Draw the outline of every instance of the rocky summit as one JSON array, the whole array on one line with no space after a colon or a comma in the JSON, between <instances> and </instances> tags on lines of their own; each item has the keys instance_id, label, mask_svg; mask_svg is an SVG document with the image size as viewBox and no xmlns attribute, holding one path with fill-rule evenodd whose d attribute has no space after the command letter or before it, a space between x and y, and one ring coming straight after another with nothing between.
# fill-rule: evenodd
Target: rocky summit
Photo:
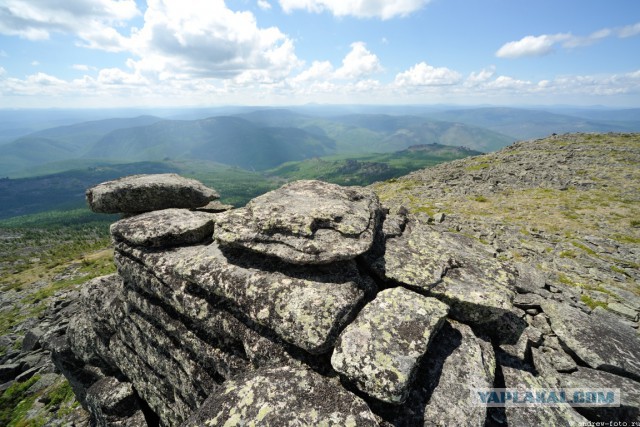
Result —
<instances>
[{"instance_id":1,"label":"rocky summit","mask_svg":"<svg viewBox=\"0 0 640 427\"><path fill-rule=\"evenodd\" d=\"M215 209L198 210L215 195L198 183L182 181L180 193L203 195L189 206L160 202L135 207L119 201L156 199L164 177L145 176L88 190L89 203L95 211L150 212L126 217L111 226L117 272L85 283L66 324L48 335L46 348L97 426L206 426L267 425L398 426L441 425L490 426L587 425L592 422L640 422L640 358L638 264L638 224L640 135L566 135L516 144L500 152L443 165L368 188L344 187L316 181L298 181L254 199L246 207L219 212ZM473 398L473 391L494 388L619 390L620 406L599 407L568 404L492 407Z\"/></svg>"}]
</instances>

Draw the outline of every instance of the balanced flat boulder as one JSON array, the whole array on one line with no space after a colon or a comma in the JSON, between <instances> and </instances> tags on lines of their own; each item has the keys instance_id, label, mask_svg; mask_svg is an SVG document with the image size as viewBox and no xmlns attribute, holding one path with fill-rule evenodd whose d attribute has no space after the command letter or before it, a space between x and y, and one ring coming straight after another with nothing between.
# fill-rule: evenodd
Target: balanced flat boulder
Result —
<instances>
[{"instance_id":1,"label":"balanced flat boulder","mask_svg":"<svg viewBox=\"0 0 640 427\"><path fill-rule=\"evenodd\" d=\"M112 237L117 241L123 241L134 246L165 247L197 243L209 238L213 233L215 215L205 212L201 212L172 208L149 212L121 220L111 225L110 229Z\"/></svg>"},{"instance_id":2,"label":"balanced flat boulder","mask_svg":"<svg viewBox=\"0 0 640 427\"><path fill-rule=\"evenodd\" d=\"M106 182L90 188L86 192L86 198L92 211L100 213L138 213L171 208L195 208L207 205L212 200L220 198L215 190L207 187L199 181L182 177L176 174L149 174L147 175L133 175Z\"/></svg>"},{"instance_id":3,"label":"balanced flat boulder","mask_svg":"<svg viewBox=\"0 0 640 427\"><path fill-rule=\"evenodd\" d=\"M365 257L374 271L382 277L431 294L446 301L451 307L451 317L462 322L473 323L486 323L497 319L512 308L512 302L515 296L513 285L515 278L500 262L496 260L477 242L461 234L441 230L430 225L416 217L412 217L406 226L401 236L387 238L384 252L374 251Z\"/></svg>"},{"instance_id":4,"label":"balanced flat boulder","mask_svg":"<svg viewBox=\"0 0 640 427\"><path fill-rule=\"evenodd\" d=\"M305 368L286 366L248 373L245 377L227 381L220 390L210 396L193 416L184 423L182 427L209 426L250 426L254 425L269 426L378 426L376 419L364 401L340 386L339 382L331 380Z\"/></svg>"},{"instance_id":5,"label":"balanced flat boulder","mask_svg":"<svg viewBox=\"0 0 640 427\"><path fill-rule=\"evenodd\" d=\"M401 404L406 398L420 360L426 352L431 340L440 328L449 310L447 305L433 298L423 296L403 288L399 287L380 292L374 300L363 308L353 323L347 326L338 339L330 362L335 370L343 374L364 392L383 401L395 404Z\"/></svg>"},{"instance_id":6,"label":"balanced flat boulder","mask_svg":"<svg viewBox=\"0 0 640 427\"><path fill-rule=\"evenodd\" d=\"M590 367L624 375L633 378L637 381L640 380L640 337L635 330L624 324L615 316L594 311L590 315L565 303L547 299L542 304L543 312L550 317L551 327L561 342Z\"/></svg>"},{"instance_id":7,"label":"balanced flat boulder","mask_svg":"<svg viewBox=\"0 0 640 427\"><path fill-rule=\"evenodd\" d=\"M352 259L370 249L372 245L381 212L381 208L376 195L371 190L358 187L344 187L319 181L304 180L294 182L258 197L249 202L246 207L222 213L216 222L215 238L222 245L239 247L279 258L287 262L297 264L323 264L336 261Z\"/></svg>"}]
</instances>

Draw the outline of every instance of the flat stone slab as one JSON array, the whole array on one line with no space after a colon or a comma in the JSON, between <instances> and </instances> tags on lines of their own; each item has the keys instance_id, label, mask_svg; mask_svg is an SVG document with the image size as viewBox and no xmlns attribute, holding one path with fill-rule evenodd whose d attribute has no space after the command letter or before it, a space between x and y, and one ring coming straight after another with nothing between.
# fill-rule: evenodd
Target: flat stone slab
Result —
<instances>
[{"instance_id":1,"label":"flat stone slab","mask_svg":"<svg viewBox=\"0 0 640 427\"><path fill-rule=\"evenodd\" d=\"M618 320L617 316L599 313L595 311L590 314L586 314L581 310L553 300L545 300L542 304L543 312L549 316L552 330L557 334L558 338L580 358L592 368L626 375L640 381L640 337L636 331Z\"/></svg>"},{"instance_id":2,"label":"flat stone slab","mask_svg":"<svg viewBox=\"0 0 640 427\"><path fill-rule=\"evenodd\" d=\"M193 416L184 423L182 427L251 425L280 426L378 426L376 419L364 401L341 387L339 383L304 368L280 367L248 373L245 377L225 382L221 390L211 395Z\"/></svg>"},{"instance_id":3,"label":"flat stone slab","mask_svg":"<svg viewBox=\"0 0 640 427\"><path fill-rule=\"evenodd\" d=\"M251 320L271 330L284 340L313 354L320 354L331 349L339 331L359 307L365 296L373 292L375 286L370 279L361 276L354 261L350 261L324 266L305 267L288 265L285 269L280 261L244 253L223 253L214 241L208 245L181 247L160 251L155 251L117 245L118 249L158 274L164 274L167 280L184 280L196 286L203 294L215 299L229 302Z\"/></svg>"},{"instance_id":4,"label":"flat stone slab","mask_svg":"<svg viewBox=\"0 0 640 427\"><path fill-rule=\"evenodd\" d=\"M380 292L373 301L363 308L354 322L347 326L338 339L331 360L333 368L353 381L359 389L372 396L389 403L401 404L406 398L420 360L426 352L431 340L440 328L449 310L447 305L433 298L426 297L403 288L398 287Z\"/></svg>"},{"instance_id":5,"label":"flat stone slab","mask_svg":"<svg viewBox=\"0 0 640 427\"><path fill-rule=\"evenodd\" d=\"M86 192L86 199L92 211L100 213L138 213L173 208L195 208L207 205L212 200L219 198L219 193L196 180L185 178L175 174L147 174L143 175L133 175L106 182L90 188Z\"/></svg>"},{"instance_id":6,"label":"flat stone slab","mask_svg":"<svg viewBox=\"0 0 640 427\"><path fill-rule=\"evenodd\" d=\"M429 291L432 295L444 300L451 306L451 317L463 322L472 323L486 323L497 319L512 308L512 302L515 296L513 285L515 277L479 243L468 237L457 233L442 231L412 216L401 236L387 238L384 253L364 257L374 270L382 277L425 291Z\"/></svg>"},{"instance_id":7,"label":"flat stone slab","mask_svg":"<svg viewBox=\"0 0 640 427\"><path fill-rule=\"evenodd\" d=\"M359 187L344 187L319 181L304 180L294 182L258 197L249 202L246 207L222 213L216 222L215 238L222 245L239 247L275 257L294 264L324 264L337 261L353 259L371 248L381 212L381 208L377 197L371 190Z\"/></svg>"},{"instance_id":8,"label":"flat stone slab","mask_svg":"<svg viewBox=\"0 0 640 427\"><path fill-rule=\"evenodd\" d=\"M490 342L475 335L469 326L447 319L431 344L422 362L413 387L405 405L397 413L389 417L392 425L405 426L431 425L446 426L454 425L469 426L483 426L486 418L487 407L473 403L469 395L471 388L491 388L494 384L496 361L494 351Z\"/></svg>"},{"instance_id":9,"label":"flat stone slab","mask_svg":"<svg viewBox=\"0 0 640 427\"><path fill-rule=\"evenodd\" d=\"M121 220L111 225L110 230L112 237L117 241L123 241L134 246L162 247L175 246L185 244L193 244L204 241L212 236L214 228L214 221L215 215L208 213L172 208L145 213Z\"/></svg>"},{"instance_id":10,"label":"flat stone slab","mask_svg":"<svg viewBox=\"0 0 640 427\"><path fill-rule=\"evenodd\" d=\"M505 410L508 426L538 427L541 426L562 426L569 427L583 425L589 425L589 421L577 412L567 402L559 406L531 405L519 407L520 406L506 405ZM518 369L514 367L501 366L505 384L505 388L509 388L527 391L554 388L544 378L538 377L523 369Z\"/></svg>"}]
</instances>

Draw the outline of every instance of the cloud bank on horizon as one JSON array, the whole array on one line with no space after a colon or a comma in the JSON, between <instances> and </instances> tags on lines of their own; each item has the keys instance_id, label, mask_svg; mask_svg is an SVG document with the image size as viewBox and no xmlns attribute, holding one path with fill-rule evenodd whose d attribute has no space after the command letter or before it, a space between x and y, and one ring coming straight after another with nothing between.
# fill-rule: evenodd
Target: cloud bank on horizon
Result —
<instances>
[{"instance_id":1,"label":"cloud bank on horizon","mask_svg":"<svg viewBox=\"0 0 640 427\"><path fill-rule=\"evenodd\" d=\"M487 0L462 3L458 0L199 0L5 0L0 7L0 108L32 107L178 106L182 105L340 103L384 103L603 104L640 107L640 23L628 20L640 17L640 2L625 0L564 1L540 0L533 9L530 2Z\"/></svg>"}]
</instances>

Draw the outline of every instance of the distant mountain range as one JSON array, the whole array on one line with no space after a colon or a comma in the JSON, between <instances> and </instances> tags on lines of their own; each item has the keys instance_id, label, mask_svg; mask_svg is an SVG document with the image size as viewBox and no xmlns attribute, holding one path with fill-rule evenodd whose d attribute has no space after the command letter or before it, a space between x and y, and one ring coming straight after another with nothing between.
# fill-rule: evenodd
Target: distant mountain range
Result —
<instances>
[{"instance_id":1,"label":"distant mountain range","mask_svg":"<svg viewBox=\"0 0 640 427\"><path fill-rule=\"evenodd\" d=\"M405 106L391 107L373 106L351 107L305 106L288 109L268 108L253 110L246 107L176 111L156 110L166 115L142 115L135 117L86 121L43 129L45 123L69 122L75 113L78 118L95 117L110 112L69 112L67 117L57 110L48 115L42 111L35 112L33 122L13 111L0 111L0 177L26 177L97 165L164 160L205 160L250 170L267 170L287 162L334 155L351 154L392 153L415 145L438 144L463 147L484 152L496 151L516 140L543 137L553 133L579 132L640 131L640 109L611 110L559 107L553 111L512 108L469 108ZM24 135L27 128L41 129ZM198 115L221 114L203 119ZM179 120L174 117L190 118Z\"/></svg>"}]
</instances>

